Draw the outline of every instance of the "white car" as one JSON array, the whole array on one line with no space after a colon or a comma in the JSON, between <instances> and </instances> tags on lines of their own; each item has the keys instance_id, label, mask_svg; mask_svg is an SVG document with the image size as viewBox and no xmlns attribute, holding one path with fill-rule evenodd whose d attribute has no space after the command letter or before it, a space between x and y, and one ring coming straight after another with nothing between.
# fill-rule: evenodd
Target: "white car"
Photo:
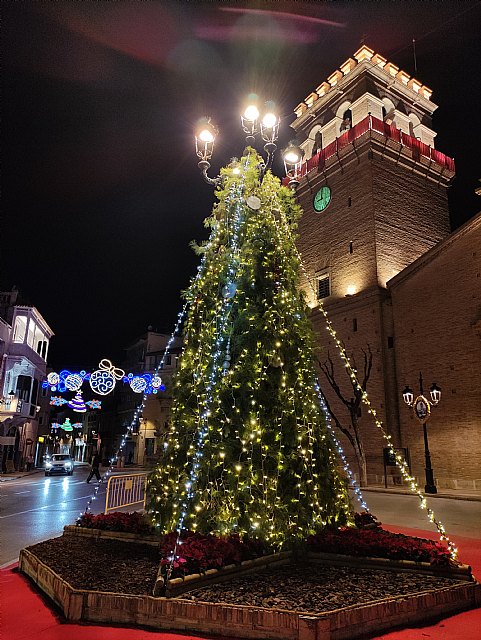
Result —
<instances>
[{"instance_id":1,"label":"white car","mask_svg":"<svg viewBox=\"0 0 481 640\"><path fill-rule=\"evenodd\" d=\"M74 461L72 457L68 454L54 454L46 460L45 469L45 476L49 476L55 473L64 473L68 475L72 475L74 470Z\"/></svg>"}]
</instances>

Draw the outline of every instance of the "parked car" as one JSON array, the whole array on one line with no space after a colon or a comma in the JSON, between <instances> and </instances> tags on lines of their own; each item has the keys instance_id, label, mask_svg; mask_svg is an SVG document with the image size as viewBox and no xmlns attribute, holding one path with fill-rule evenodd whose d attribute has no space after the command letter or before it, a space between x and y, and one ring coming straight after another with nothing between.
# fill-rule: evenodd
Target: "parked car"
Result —
<instances>
[{"instance_id":1,"label":"parked car","mask_svg":"<svg viewBox=\"0 0 481 640\"><path fill-rule=\"evenodd\" d=\"M72 475L74 470L74 461L70 454L54 454L46 460L45 469L45 476L49 476L55 473L64 473L68 475Z\"/></svg>"}]
</instances>

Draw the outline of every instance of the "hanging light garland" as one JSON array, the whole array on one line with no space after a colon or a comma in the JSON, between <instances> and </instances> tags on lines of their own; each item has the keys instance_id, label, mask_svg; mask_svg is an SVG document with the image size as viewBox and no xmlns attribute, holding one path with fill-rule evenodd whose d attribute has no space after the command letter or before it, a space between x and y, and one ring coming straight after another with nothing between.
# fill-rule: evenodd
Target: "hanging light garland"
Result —
<instances>
[{"instance_id":1,"label":"hanging light garland","mask_svg":"<svg viewBox=\"0 0 481 640\"><path fill-rule=\"evenodd\" d=\"M366 406L369 413L372 417L376 426L380 431L387 445L388 450L395 460L397 465L400 470L404 480L407 482L411 492L418 496L420 500L420 508L426 511L427 517L430 522L434 524L439 534L441 540L446 542L453 560L455 560L458 554L458 550L456 546L450 539L441 521L437 520L432 509L428 506L426 498L420 489L415 478L411 476L408 465L402 456L394 449L391 437L384 428L381 421L378 419L376 411L373 407L367 393L362 387L357 377L357 372L351 364L350 360L342 343L337 336L335 331L321 300L318 300L318 306L323 316L327 330L333 339L350 377L353 384L361 394L361 400ZM299 261L307 281L315 297L316 291L304 265L302 259L300 252L296 249Z\"/></svg>"},{"instance_id":2,"label":"hanging light garland","mask_svg":"<svg viewBox=\"0 0 481 640\"><path fill-rule=\"evenodd\" d=\"M198 471L203 454L204 444L209 432L209 417L211 416L215 390L219 377L224 375L229 368L230 354L230 340L227 336L227 328L234 298L237 288L236 282L239 263L239 236L242 217L242 205L244 186L244 180L233 182L230 193L226 199L227 210L233 207L233 215L231 221L232 227L229 234L231 258L227 269L226 278L227 283L222 290L222 298L218 307L216 330L216 338L214 342L214 351L211 355L212 367L205 383L205 390L200 402L199 416L200 420L195 440L188 451L188 462L190 467L189 478L180 492L179 513L176 529L177 535L170 563L167 569L166 576L168 580L174 568L178 546L182 543L181 538L189 503L194 497ZM202 369L198 376L203 377ZM212 243L217 240L213 236ZM175 492L179 491L178 484ZM196 523L192 523L194 530Z\"/></svg>"},{"instance_id":3,"label":"hanging light garland","mask_svg":"<svg viewBox=\"0 0 481 640\"><path fill-rule=\"evenodd\" d=\"M91 510L92 501L96 501L101 485L108 480L113 471L113 466L117 458L122 454L127 438L137 425L148 398L148 394L144 392L142 401L135 409L132 421L128 426L123 436L119 447L115 455L109 461L110 466L94 487L94 491L87 501L84 511L80 512L77 522L84 514L88 514ZM152 386L161 390L161 384L159 372L162 370L173 343L179 333L190 303L186 302L181 310L178 314L176 323L167 343L162 357L158 365L152 378ZM197 273L194 277L192 286L202 278L205 266L205 255L201 261L197 268ZM43 383L44 387L59 383L60 378L59 374L52 375L48 374L52 377Z\"/></svg>"}]
</instances>

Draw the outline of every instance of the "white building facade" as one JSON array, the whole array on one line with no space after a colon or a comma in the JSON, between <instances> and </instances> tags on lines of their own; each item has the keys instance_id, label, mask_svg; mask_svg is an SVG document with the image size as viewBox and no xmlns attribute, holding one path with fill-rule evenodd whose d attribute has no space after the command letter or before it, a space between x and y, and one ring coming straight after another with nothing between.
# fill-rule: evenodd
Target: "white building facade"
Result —
<instances>
[{"instance_id":1,"label":"white building facade","mask_svg":"<svg viewBox=\"0 0 481 640\"><path fill-rule=\"evenodd\" d=\"M3 473L24 469L28 457L32 455L36 463L38 427L39 398L42 380L45 379L49 342L54 333L37 309L31 306L15 305L17 290L11 292L0 292L4 318L0 318L0 456Z\"/></svg>"}]
</instances>

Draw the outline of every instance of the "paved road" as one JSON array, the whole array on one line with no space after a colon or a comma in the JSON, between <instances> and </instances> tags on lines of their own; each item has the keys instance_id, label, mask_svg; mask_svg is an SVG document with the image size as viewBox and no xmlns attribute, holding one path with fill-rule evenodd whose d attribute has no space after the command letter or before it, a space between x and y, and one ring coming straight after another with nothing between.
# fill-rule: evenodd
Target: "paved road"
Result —
<instances>
[{"instance_id":1,"label":"paved road","mask_svg":"<svg viewBox=\"0 0 481 640\"><path fill-rule=\"evenodd\" d=\"M73 476L61 476L45 477L41 472L18 479L0 483L1 508L0 513L1 544L0 549L0 566L17 559L22 548L43 540L61 535L65 524L73 524L80 513L84 511L88 500L92 495L94 485L87 485L85 481L88 473L88 466L77 467ZM366 491L364 496L370 509L383 523L413 528L436 531L427 519L425 512L419 508L419 499L414 496ZM428 500L437 518L441 520L451 538L455 541L455 535L481 539L481 502L436 497ZM104 511L105 485L102 485L97 498L92 505L92 512L96 513Z\"/></svg>"},{"instance_id":2,"label":"paved road","mask_svg":"<svg viewBox=\"0 0 481 640\"><path fill-rule=\"evenodd\" d=\"M94 484L86 485L89 466L76 467L74 476L58 476L47 477L41 472L18 479L0 483L0 527L1 531L0 566L18 558L19 552L24 547L49 538L60 536L65 525L74 523L79 514L84 511L88 500L93 494ZM105 499L105 486L101 485L98 497L92 504L92 513L103 512Z\"/></svg>"}]
</instances>

